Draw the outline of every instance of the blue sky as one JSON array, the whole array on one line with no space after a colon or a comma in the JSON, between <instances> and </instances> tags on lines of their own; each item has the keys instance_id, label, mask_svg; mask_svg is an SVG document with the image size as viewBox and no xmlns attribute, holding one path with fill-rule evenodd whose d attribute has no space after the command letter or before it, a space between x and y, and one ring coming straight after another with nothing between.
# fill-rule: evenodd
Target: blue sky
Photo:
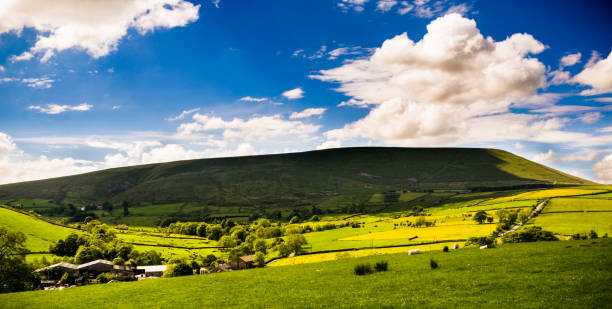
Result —
<instances>
[{"instance_id":1,"label":"blue sky","mask_svg":"<svg viewBox=\"0 0 612 309\"><path fill-rule=\"evenodd\" d=\"M177 0L84 2L73 0L53 2L26 0L0 3L0 172L0 183L37 179L121 166L183 159L288 152L347 146L472 147L501 148L576 175L601 182L612 183L612 30L609 1L542 1L518 4L514 1L434 1L354 0L306 1L205 1Z\"/></svg>"}]
</instances>

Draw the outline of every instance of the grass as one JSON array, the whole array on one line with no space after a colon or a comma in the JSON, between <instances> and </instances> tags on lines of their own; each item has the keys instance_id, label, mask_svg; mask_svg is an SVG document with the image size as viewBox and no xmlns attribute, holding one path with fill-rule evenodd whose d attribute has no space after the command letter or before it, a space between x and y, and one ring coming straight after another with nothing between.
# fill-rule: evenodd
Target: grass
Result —
<instances>
[{"instance_id":1,"label":"grass","mask_svg":"<svg viewBox=\"0 0 612 309\"><path fill-rule=\"evenodd\" d=\"M545 230L551 231L558 234L565 235L571 235L577 233L587 233L591 230L596 231L599 235L603 235L605 232L612 236L612 212L588 212L584 213L544 213L533 219L530 223L537 226L541 226Z\"/></svg>"},{"instance_id":2,"label":"grass","mask_svg":"<svg viewBox=\"0 0 612 309\"><path fill-rule=\"evenodd\" d=\"M501 150L468 148L408 148L362 147L323 150L299 153L193 160L117 168L79 175L0 186L0 201L37 201L36 206L52 207L43 203L49 200L81 206L90 204L99 205L108 200L118 207L125 200L134 205L149 205L130 208L131 216L120 217L121 210L114 211L112 218L104 218L107 222L120 223L134 222L127 218L143 217L137 223L155 224L154 217L173 216L181 217L182 221L210 216L223 216L248 215L258 212L276 210L288 212L297 207L320 205L322 209L339 209L367 202L370 196L375 203L370 207L380 207L381 196L373 193L401 190L420 191L432 189L451 190L456 193L437 192L421 196L415 194L401 196L390 205L384 205L386 211L399 210L416 206L431 206L455 196L458 191L475 186L504 186L547 183L568 184L593 184L588 181L562 173Z\"/></svg>"},{"instance_id":3,"label":"grass","mask_svg":"<svg viewBox=\"0 0 612 309\"><path fill-rule=\"evenodd\" d=\"M211 308L225 307L278 308L433 307L530 308L542 307L553 308L604 308L612 301L612 242L600 240L595 242L587 241L511 244L488 250L462 249L448 253L436 252L410 256L404 253L384 256L390 271L373 273L367 276L354 276L353 271L356 264L374 264L382 259L376 256L293 266L273 267L208 275L193 276L79 287L62 290L26 292L0 295L0 302L3 308ZM429 264L432 258L441 266L432 271Z\"/></svg>"},{"instance_id":4,"label":"grass","mask_svg":"<svg viewBox=\"0 0 612 309\"><path fill-rule=\"evenodd\" d=\"M401 253L408 253L409 250L417 248L423 252L432 251L441 251L444 246L452 245L452 241L448 243L443 243L419 245L404 247L380 248L370 249L354 250L339 252L321 253L302 255L278 260L269 265L272 267L313 263L318 263L328 261L370 256L374 256Z\"/></svg>"},{"instance_id":5,"label":"grass","mask_svg":"<svg viewBox=\"0 0 612 309\"><path fill-rule=\"evenodd\" d=\"M428 228L402 228L388 231L364 234L356 236L340 239L345 241L360 240L377 240L400 239L406 239L418 236L418 238L414 241L421 242L448 240L466 239L473 236L484 236L490 234L494 231L496 226L493 224L460 224L454 225L436 226Z\"/></svg>"},{"instance_id":6,"label":"grass","mask_svg":"<svg viewBox=\"0 0 612 309\"><path fill-rule=\"evenodd\" d=\"M531 207L537 204L537 200L522 200L518 201L510 201L497 203L479 204L472 206L461 206L454 208L455 205L445 205L441 207L436 207L428 209L432 215L437 215L439 216L444 215L459 214L471 212L476 212L482 210L492 210L512 208L522 208Z\"/></svg>"},{"instance_id":7,"label":"grass","mask_svg":"<svg viewBox=\"0 0 612 309\"><path fill-rule=\"evenodd\" d=\"M25 214L4 208L0 207L0 226L3 226L10 230L22 232L27 236L26 247L33 252L48 252L50 244L58 240L63 238L72 233L78 233L78 230L68 228L46 222L33 215Z\"/></svg>"},{"instance_id":8,"label":"grass","mask_svg":"<svg viewBox=\"0 0 612 309\"><path fill-rule=\"evenodd\" d=\"M595 194L601 193L609 191L609 189L602 189L580 188L558 188L556 189L552 189L531 191L522 193L516 195L498 198L490 201L486 202L486 204L492 204L510 201L521 200L550 198L554 197L575 196Z\"/></svg>"},{"instance_id":9,"label":"grass","mask_svg":"<svg viewBox=\"0 0 612 309\"><path fill-rule=\"evenodd\" d=\"M569 198L555 198L550 201L543 211L544 213L551 212L581 211L587 212L588 211L608 211L612 212L612 200L601 199Z\"/></svg>"}]
</instances>

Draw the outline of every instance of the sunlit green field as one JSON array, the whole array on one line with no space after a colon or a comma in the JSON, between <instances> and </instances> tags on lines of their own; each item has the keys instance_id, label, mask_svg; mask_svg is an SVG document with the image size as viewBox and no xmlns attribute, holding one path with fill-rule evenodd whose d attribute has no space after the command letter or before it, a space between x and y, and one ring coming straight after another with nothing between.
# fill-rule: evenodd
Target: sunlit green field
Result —
<instances>
[{"instance_id":1,"label":"sunlit green field","mask_svg":"<svg viewBox=\"0 0 612 309\"><path fill-rule=\"evenodd\" d=\"M612 302L612 244L609 240L589 241L582 241L505 244L498 248L486 250L462 249L444 253L439 250L411 256L405 253L372 256L290 266L273 267L216 274L87 286L62 290L26 292L0 295L0 304L5 308L204 308L231 307L254 308L349 308L362 307L381 308L418 307L455 308L473 307L491 308L605 308ZM364 276L353 275L354 265L361 263L373 263L388 260L389 270ZM429 265L431 257L438 262L439 268L432 270Z\"/></svg>"},{"instance_id":2,"label":"sunlit green field","mask_svg":"<svg viewBox=\"0 0 612 309\"><path fill-rule=\"evenodd\" d=\"M571 198L553 198L545 208L543 212L556 212L579 211L608 211L612 212L612 200L601 199Z\"/></svg>"},{"instance_id":3,"label":"sunlit green field","mask_svg":"<svg viewBox=\"0 0 612 309\"><path fill-rule=\"evenodd\" d=\"M586 233L593 230L600 235L607 233L612 236L612 212L608 212L604 213L600 212L580 213L575 213L553 213L543 214L533 219L530 223L537 226L540 226L544 229L563 235L571 235L577 233Z\"/></svg>"},{"instance_id":4,"label":"sunlit green field","mask_svg":"<svg viewBox=\"0 0 612 309\"><path fill-rule=\"evenodd\" d=\"M0 226L3 226L10 230L22 232L27 236L26 245L29 250L33 252L48 252L50 244L59 239L61 239L72 233L78 233L78 230L56 225L43 221L32 215L28 215L0 207Z\"/></svg>"}]
</instances>

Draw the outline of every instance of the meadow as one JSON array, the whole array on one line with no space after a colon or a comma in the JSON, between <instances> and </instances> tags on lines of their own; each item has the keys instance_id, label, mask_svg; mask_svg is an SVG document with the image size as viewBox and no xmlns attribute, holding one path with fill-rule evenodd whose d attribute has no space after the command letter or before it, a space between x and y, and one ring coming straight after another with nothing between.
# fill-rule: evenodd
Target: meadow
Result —
<instances>
[{"instance_id":1,"label":"meadow","mask_svg":"<svg viewBox=\"0 0 612 309\"><path fill-rule=\"evenodd\" d=\"M33 252L49 252L49 245L58 240L58 239L62 239L72 233L79 233L79 230L52 224L42 220L34 215L30 214L26 214L11 210L6 208L0 207L0 225L14 231L19 231L25 234L27 238L26 243L26 247Z\"/></svg>"},{"instance_id":2,"label":"meadow","mask_svg":"<svg viewBox=\"0 0 612 309\"><path fill-rule=\"evenodd\" d=\"M612 242L608 240L505 244L496 249L482 250L471 248L455 250L445 253L438 250L411 256L405 253L362 257L317 263L264 268L215 274L88 286L61 290L24 292L0 295L0 302L3 308L177 308L207 308L230 307L271 308L437 307L520 308L599 308L606 307L612 300ZM353 275L354 265L373 262L388 261L389 270L364 276ZM430 269L430 258L438 261L439 269Z\"/></svg>"}]
</instances>

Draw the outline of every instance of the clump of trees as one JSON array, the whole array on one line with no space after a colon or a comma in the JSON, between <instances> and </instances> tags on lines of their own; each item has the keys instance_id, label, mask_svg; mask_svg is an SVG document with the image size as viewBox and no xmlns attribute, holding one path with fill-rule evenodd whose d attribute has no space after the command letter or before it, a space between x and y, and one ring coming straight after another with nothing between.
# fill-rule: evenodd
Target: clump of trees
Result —
<instances>
[{"instance_id":1,"label":"clump of trees","mask_svg":"<svg viewBox=\"0 0 612 309\"><path fill-rule=\"evenodd\" d=\"M34 289L38 287L40 282L38 277L33 272L34 268L25 262L25 255L28 251L25 246L26 237L23 233L10 231L4 227L0 227L0 293L14 292Z\"/></svg>"},{"instance_id":2,"label":"clump of trees","mask_svg":"<svg viewBox=\"0 0 612 309\"><path fill-rule=\"evenodd\" d=\"M538 241L558 241L559 239L555 237L553 233L549 231L542 230L542 228L537 226L532 226L525 229L514 232L504 236L502 240L505 243L533 242Z\"/></svg>"},{"instance_id":3,"label":"clump of trees","mask_svg":"<svg viewBox=\"0 0 612 309\"><path fill-rule=\"evenodd\" d=\"M158 252L151 250L140 253L139 251L133 249L133 245L127 244L116 238L115 232L109 227L96 221L92 221L83 227L87 232L80 235L74 233L69 235L65 239L61 239L50 245L50 252L57 255L72 258L72 262L80 264L100 259L104 259L109 260L118 265L154 265L161 264L162 259Z\"/></svg>"}]
</instances>

